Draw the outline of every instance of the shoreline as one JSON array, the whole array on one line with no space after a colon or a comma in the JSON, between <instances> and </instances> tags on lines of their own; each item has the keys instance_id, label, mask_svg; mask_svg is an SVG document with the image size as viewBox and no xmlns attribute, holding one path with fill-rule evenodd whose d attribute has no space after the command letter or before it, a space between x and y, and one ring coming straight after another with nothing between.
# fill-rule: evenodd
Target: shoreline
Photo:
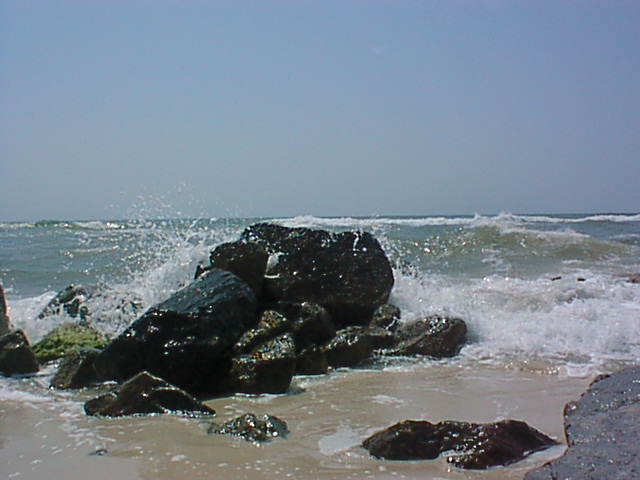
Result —
<instances>
[{"instance_id":1,"label":"shoreline","mask_svg":"<svg viewBox=\"0 0 640 480\"><path fill-rule=\"evenodd\" d=\"M89 418L84 415L81 402L74 401L61 407L54 401L44 401L42 405L20 405L11 400L0 402L0 439L0 466L14 478L58 480L69 478L121 478L174 480L188 474L190 478L253 479L258 473L282 477L327 480L334 478L409 479L437 478L495 480L522 478L528 472L561 455L566 448L562 413L566 402L577 400L593 379L534 373L483 366L465 367L447 364L425 364L401 368L337 370L326 377L297 377L290 393L283 395L238 395L213 399L205 402L217 411L214 421L222 423L244 413L272 414L287 422L290 432L287 438L256 445L237 438L207 434L201 420L170 416L109 418ZM448 419L488 422L506 418L523 420L563 444L531 456L510 466L480 471L461 470L447 464L443 458L433 461L391 462L372 459L359 443L372 433L404 419L422 419L433 421Z\"/></svg>"}]
</instances>

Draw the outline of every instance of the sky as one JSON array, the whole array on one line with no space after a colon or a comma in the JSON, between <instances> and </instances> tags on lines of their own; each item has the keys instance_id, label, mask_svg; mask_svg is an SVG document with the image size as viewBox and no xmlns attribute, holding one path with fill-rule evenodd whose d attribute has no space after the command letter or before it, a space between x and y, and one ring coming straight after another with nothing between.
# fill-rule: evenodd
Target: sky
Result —
<instances>
[{"instance_id":1,"label":"sky","mask_svg":"<svg viewBox=\"0 0 640 480\"><path fill-rule=\"evenodd\" d=\"M155 0L1 0L0 5L0 221L116 219L147 214L190 217L359 216L520 213L634 213L640 211L640 1L630 0L446 0L288 0L233 1Z\"/></svg>"}]
</instances>

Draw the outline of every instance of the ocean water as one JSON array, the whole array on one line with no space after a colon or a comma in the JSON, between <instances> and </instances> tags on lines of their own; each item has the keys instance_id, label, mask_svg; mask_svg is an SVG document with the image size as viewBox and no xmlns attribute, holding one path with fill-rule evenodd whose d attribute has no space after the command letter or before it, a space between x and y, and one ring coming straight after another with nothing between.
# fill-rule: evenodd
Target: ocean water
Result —
<instances>
[{"instance_id":1,"label":"ocean water","mask_svg":"<svg viewBox=\"0 0 640 480\"><path fill-rule=\"evenodd\" d=\"M471 385L488 377L497 390L493 394L479 385L474 393L490 398L491 408L477 410L485 422L505 415L517 399L498 401L502 378L519 378L506 389L516 390L533 382L555 382L558 393L553 400L559 410L571 390L564 381L583 387L588 378L640 362L640 284L627 281L640 270L640 214L580 215L517 215L505 213L494 216L453 216L342 218L297 217L293 218L121 220L83 222L49 221L29 223L0 223L0 280L5 288L11 321L35 342L56 325L70 319L62 314L38 320L38 314L59 291L71 284L96 287L100 293L89 298L90 322L110 336L119 333L145 309L162 300L192 280L197 266L208 261L209 252L220 243L235 240L247 225L260 221L338 231L365 230L377 237L394 266L395 284L390 301L401 308L403 322L433 314L461 317L468 325L469 341L457 358L443 362L428 360L385 361L350 375L340 372L318 379L300 379L297 384L311 393L277 398L236 398L237 409L270 406L283 415L300 416L306 400L324 395L332 382L362 382L361 401L384 406L388 414L377 416L376 425L402 416L402 405L420 405L416 398L428 391L447 395L451 372L462 372ZM63 394L46 389L53 365L33 379L0 379L0 402L66 413L61 421L72 433L74 452L112 442L119 433L102 434L113 426L83 424L81 406L85 393ZM355 406L331 428L321 422L309 428L319 430L315 452L321 460L305 478L331 478L331 472L361 474L372 469L371 464L353 471L346 467L349 455L357 457L353 449L371 429L371 425L356 427L349 422L361 408ZM403 385L405 394L384 388L367 376L376 374L393 378L392 384ZM353 395L336 395L323 401L334 414ZM300 466L292 459L282 459L272 473L295 473ZM240 464L221 460L233 479L248 461L244 453ZM192 449L169 457L183 468L197 452ZM370 478L392 478L390 470L377 464ZM439 383L425 387L425 372L441 372ZM414 417L440 411L432 405L413 409ZM129 445L121 456L145 457ZM555 426L562 412L556 412L548 424ZM468 406L460 414L469 417L474 410ZM25 466L15 466L15 473L24 473ZM300 444L300 455L304 456L308 446ZM412 479L412 470L398 474Z\"/></svg>"}]
</instances>

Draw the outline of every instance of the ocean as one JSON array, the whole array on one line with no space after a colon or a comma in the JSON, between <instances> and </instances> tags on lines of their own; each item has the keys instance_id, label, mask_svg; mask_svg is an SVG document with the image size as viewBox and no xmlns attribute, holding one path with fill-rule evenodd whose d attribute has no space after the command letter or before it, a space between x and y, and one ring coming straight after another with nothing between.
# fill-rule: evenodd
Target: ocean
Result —
<instances>
[{"instance_id":1,"label":"ocean","mask_svg":"<svg viewBox=\"0 0 640 480\"><path fill-rule=\"evenodd\" d=\"M255 478L256 471L296 478L515 478L563 450L539 454L516 466L484 472L453 471L443 462L384 463L369 458L358 445L369 433L406 418L492 421L509 416L528 419L534 426L562 441L562 405L580 394L596 375L640 363L640 285L629 280L640 271L640 214L519 215L504 213L495 216L339 217L176 219L0 223L0 280L4 286L13 325L24 330L32 343L69 317L61 314L38 319L38 315L56 293L70 285L96 286L102 293L87 300L92 324L113 337L145 310L191 281L198 265L207 263L210 251L218 244L237 239L246 226L259 221L337 231L360 230L371 232L380 242L394 266L395 285L389 301L401 308L403 322L435 314L462 318L469 328L469 341L456 358L445 361L422 359L382 359L361 368L335 371L324 377L298 377L290 395L239 396L210 400L221 418L250 411L277 414L290 424L291 436L260 447L231 439L206 436L201 426L180 418L86 419L81 406L92 392L55 392L47 388L54 364L33 378L0 378L0 471L22 478L55 478L56 467L67 473L75 465L82 471L97 465L111 472L125 465L140 478L177 478L187 471L197 478ZM16 417L32 426L21 432ZM117 308L125 303L137 308Z\"/></svg>"}]
</instances>

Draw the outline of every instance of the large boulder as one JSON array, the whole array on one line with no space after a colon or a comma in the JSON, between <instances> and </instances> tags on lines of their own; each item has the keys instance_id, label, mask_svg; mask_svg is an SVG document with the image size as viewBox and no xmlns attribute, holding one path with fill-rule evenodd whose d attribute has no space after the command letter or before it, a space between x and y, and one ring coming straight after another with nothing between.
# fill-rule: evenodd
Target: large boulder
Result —
<instances>
[{"instance_id":1,"label":"large boulder","mask_svg":"<svg viewBox=\"0 0 640 480\"><path fill-rule=\"evenodd\" d=\"M604 480L640 478L640 457L637 452L640 438L640 366L628 368L610 375L597 378L579 400L567 404L564 410L564 426L568 447L564 455L535 470L527 473L526 480L548 480L566 478L597 480Z\"/></svg>"},{"instance_id":2,"label":"large boulder","mask_svg":"<svg viewBox=\"0 0 640 480\"><path fill-rule=\"evenodd\" d=\"M423 355L436 358L451 357L457 355L467 339L467 329L466 324L462 319L433 316L405 324L399 327L396 332L398 344L394 354L406 356Z\"/></svg>"},{"instance_id":3,"label":"large boulder","mask_svg":"<svg viewBox=\"0 0 640 480\"><path fill-rule=\"evenodd\" d=\"M329 341L335 337L336 333L336 328L334 323L327 311L318 304L307 302L283 302L271 306L291 321L291 328L295 341L297 350L300 351L311 346L319 346Z\"/></svg>"},{"instance_id":4,"label":"large boulder","mask_svg":"<svg viewBox=\"0 0 640 480\"><path fill-rule=\"evenodd\" d=\"M437 458L443 453L447 453L447 462L464 469L486 469L491 467L507 465L518 461L533 453L557 444L557 442L521 421L505 420L488 424L480 424L451 421L445 421L434 424L426 421L405 420L371 436L363 442L363 446L375 457L390 460L429 460Z\"/></svg>"},{"instance_id":5,"label":"large boulder","mask_svg":"<svg viewBox=\"0 0 640 480\"><path fill-rule=\"evenodd\" d=\"M133 415L176 413L191 415L203 415L208 416L215 415L215 411L209 407L188 394L163 380L146 372L142 372L121 385L115 392L109 393L85 402L85 412L89 415L115 417Z\"/></svg>"},{"instance_id":6,"label":"large boulder","mask_svg":"<svg viewBox=\"0 0 640 480\"><path fill-rule=\"evenodd\" d=\"M269 256L264 247L256 243L241 241L220 244L210 253L210 265L203 269L199 269L196 273L196 278L206 271L213 269L219 269L229 271L245 281L254 291L258 297L261 297L263 279L267 266Z\"/></svg>"},{"instance_id":7,"label":"large boulder","mask_svg":"<svg viewBox=\"0 0 640 480\"><path fill-rule=\"evenodd\" d=\"M0 373L6 376L30 374L38 372L39 368L37 360L26 335L22 330L16 330L0 337Z\"/></svg>"},{"instance_id":8,"label":"large boulder","mask_svg":"<svg viewBox=\"0 0 640 480\"><path fill-rule=\"evenodd\" d=\"M363 327L348 327L348 328L338 331L335 337L329 342L322 346L322 350L325 354L329 366L334 367L354 367L370 359L375 349L375 343L374 339L367 328Z\"/></svg>"},{"instance_id":9,"label":"large boulder","mask_svg":"<svg viewBox=\"0 0 640 480\"><path fill-rule=\"evenodd\" d=\"M256 324L256 297L253 291L246 283L230 272L219 270L211 270L163 302L150 309L137 320L122 334L110 342L93 363L100 378L122 382L143 371L148 371L192 393L221 393L229 390L229 371L233 347L243 333Z\"/></svg>"},{"instance_id":10,"label":"large boulder","mask_svg":"<svg viewBox=\"0 0 640 480\"><path fill-rule=\"evenodd\" d=\"M10 320L8 314L8 309L2 284L0 284L0 336L9 333L11 329L11 325Z\"/></svg>"},{"instance_id":11,"label":"large boulder","mask_svg":"<svg viewBox=\"0 0 640 480\"><path fill-rule=\"evenodd\" d=\"M33 346L33 350L39 362L43 364L55 359L63 357L81 348L90 348L101 349L105 347L107 343L106 337L100 332L94 328L89 326L72 323L63 323L48 333L38 342Z\"/></svg>"},{"instance_id":12,"label":"large boulder","mask_svg":"<svg viewBox=\"0 0 640 480\"><path fill-rule=\"evenodd\" d=\"M242 233L242 241L261 243L276 260L270 263L265 276L264 291L266 298L275 301L314 302L325 308L339 325L360 325L369 323L376 308L387 301L394 282L391 264L377 240L367 232L346 232L335 234L324 231L305 228L290 228L268 223L260 223L249 227Z\"/></svg>"}]
</instances>

